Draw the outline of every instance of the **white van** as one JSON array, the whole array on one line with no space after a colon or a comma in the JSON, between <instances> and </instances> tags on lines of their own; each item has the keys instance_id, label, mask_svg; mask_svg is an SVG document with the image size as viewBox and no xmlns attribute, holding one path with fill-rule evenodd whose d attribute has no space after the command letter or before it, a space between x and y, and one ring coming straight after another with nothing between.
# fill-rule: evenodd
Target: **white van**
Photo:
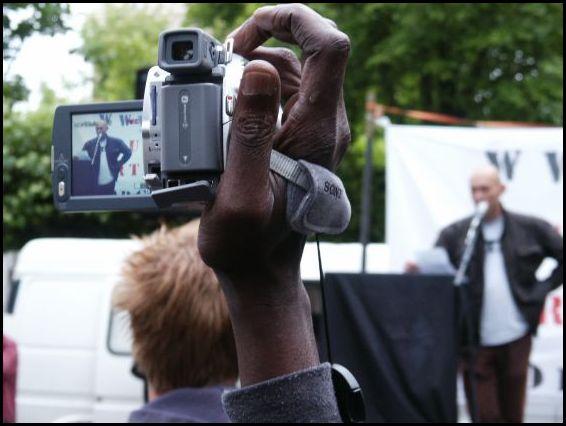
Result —
<instances>
[{"instance_id":1,"label":"white van","mask_svg":"<svg viewBox=\"0 0 566 426\"><path fill-rule=\"evenodd\" d=\"M17 403L16 410L18 422L78 421L83 422L126 422L129 412L143 404L143 383L129 372L132 364L127 323L120 322L121 317L113 316L110 304L112 287L117 283L122 260L138 246L136 242L128 240L38 239L30 242L20 251L12 278L12 284L7 309L3 316L4 321L3 332L16 341L18 349Z\"/></svg>"}]
</instances>

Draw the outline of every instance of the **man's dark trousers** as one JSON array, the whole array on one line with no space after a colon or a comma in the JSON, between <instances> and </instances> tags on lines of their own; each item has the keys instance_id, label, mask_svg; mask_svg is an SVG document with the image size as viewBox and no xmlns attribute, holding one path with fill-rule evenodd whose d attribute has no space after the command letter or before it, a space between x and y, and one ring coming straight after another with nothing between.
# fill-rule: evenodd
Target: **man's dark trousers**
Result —
<instances>
[{"instance_id":1,"label":"man's dark trousers","mask_svg":"<svg viewBox=\"0 0 566 426\"><path fill-rule=\"evenodd\" d=\"M478 418L478 422L508 422L519 423L523 421L527 379L528 364L532 343L532 336L528 334L523 337L507 344L496 346L479 348L475 360L474 375L476 382L476 394ZM467 361L462 361L461 368L463 373L467 401L470 401L470 395L471 385L469 375L469 366Z\"/></svg>"}]
</instances>

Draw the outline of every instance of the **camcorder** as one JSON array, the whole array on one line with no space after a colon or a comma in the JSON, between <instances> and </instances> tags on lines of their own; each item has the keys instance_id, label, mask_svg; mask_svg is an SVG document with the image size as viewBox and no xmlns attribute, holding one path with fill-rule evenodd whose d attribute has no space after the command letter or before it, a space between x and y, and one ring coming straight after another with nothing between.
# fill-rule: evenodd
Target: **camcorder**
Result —
<instances>
[{"instance_id":1,"label":"camcorder","mask_svg":"<svg viewBox=\"0 0 566 426\"><path fill-rule=\"evenodd\" d=\"M239 85L246 62L242 57L233 53L233 42L230 38L224 45L201 30L192 28L162 32L159 37L158 64L150 69L147 76L143 100L93 104L59 106L55 112L52 142L51 162L54 203L60 211L132 211L168 209L182 205L206 202L213 198L221 174L225 166L232 118Z\"/></svg>"},{"instance_id":2,"label":"camcorder","mask_svg":"<svg viewBox=\"0 0 566 426\"><path fill-rule=\"evenodd\" d=\"M112 211L197 211L207 202L213 199L227 159L232 119L240 83L246 63L245 59L233 53L233 40L222 44L199 29L184 29L163 32L159 37L158 64L148 71L143 100L58 107L55 112L52 151L52 182L55 206L63 212ZM293 159L273 149L270 158L270 170L288 181L286 217L291 229L308 236L313 233L339 234L347 227L351 216L351 208L342 180L328 169L301 159ZM281 124L282 111L279 107L278 128Z\"/></svg>"}]
</instances>

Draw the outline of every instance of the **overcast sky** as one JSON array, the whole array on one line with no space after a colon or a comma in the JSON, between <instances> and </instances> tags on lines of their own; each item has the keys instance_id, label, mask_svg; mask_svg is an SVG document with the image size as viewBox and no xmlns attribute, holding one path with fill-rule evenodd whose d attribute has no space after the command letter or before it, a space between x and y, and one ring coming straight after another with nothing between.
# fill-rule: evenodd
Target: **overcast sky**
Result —
<instances>
[{"instance_id":1,"label":"overcast sky","mask_svg":"<svg viewBox=\"0 0 566 426\"><path fill-rule=\"evenodd\" d=\"M81 46L82 42L80 35L80 31L88 14L101 13L104 3L71 3L71 12L65 21L71 29L65 33L52 36L41 35L35 34L26 39L9 69L8 77L17 74L21 75L30 91L29 101L20 103L14 108L20 111L32 110L38 107L41 97L40 88L43 81L60 96L70 100L74 103L86 102L90 98L92 91L92 85L89 81L92 76L93 68L78 54L70 54L72 50ZM176 12L185 5L177 4L164 4L161 6L171 8ZM172 15L182 16L179 12Z\"/></svg>"}]
</instances>

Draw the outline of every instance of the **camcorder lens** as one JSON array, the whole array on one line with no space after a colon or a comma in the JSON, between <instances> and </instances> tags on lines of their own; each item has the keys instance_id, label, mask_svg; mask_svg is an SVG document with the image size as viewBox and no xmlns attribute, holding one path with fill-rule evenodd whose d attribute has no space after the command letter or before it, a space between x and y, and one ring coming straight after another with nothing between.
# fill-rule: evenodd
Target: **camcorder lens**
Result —
<instances>
[{"instance_id":1,"label":"camcorder lens","mask_svg":"<svg viewBox=\"0 0 566 426\"><path fill-rule=\"evenodd\" d=\"M178 61L188 61L192 59L194 54L193 43L192 41L179 41L172 44L172 54L173 60Z\"/></svg>"}]
</instances>

